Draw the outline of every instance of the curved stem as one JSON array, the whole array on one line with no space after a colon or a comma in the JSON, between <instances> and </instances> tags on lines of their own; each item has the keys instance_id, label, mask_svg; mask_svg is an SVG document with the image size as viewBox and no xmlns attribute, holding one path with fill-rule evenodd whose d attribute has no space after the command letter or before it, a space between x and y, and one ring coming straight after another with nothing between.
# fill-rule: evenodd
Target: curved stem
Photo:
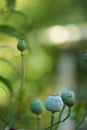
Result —
<instances>
[{"instance_id":1,"label":"curved stem","mask_svg":"<svg viewBox=\"0 0 87 130\"><path fill-rule=\"evenodd\" d=\"M22 73L21 82L17 95L15 99L15 100L11 106L8 116L6 121L7 123L5 123L5 127L7 124L9 125L13 125L11 123L13 120L13 118L15 110L16 105L21 93L24 81L24 62L23 53L21 53L21 66L22 64L21 69ZM14 126L10 126L12 127Z\"/></svg>"},{"instance_id":2,"label":"curved stem","mask_svg":"<svg viewBox=\"0 0 87 130\"><path fill-rule=\"evenodd\" d=\"M71 109L69 107L68 115L62 120L59 122L61 123L65 121L69 118L71 113Z\"/></svg>"},{"instance_id":3,"label":"curved stem","mask_svg":"<svg viewBox=\"0 0 87 130\"><path fill-rule=\"evenodd\" d=\"M54 123L53 122L53 126L58 125L56 124L62 123L68 119L70 115L71 111L70 107L69 110L69 111L67 116L62 120L58 121ZM48 127L43 130L47 130L50 129L51 126Z\"/></svg>"},{"instance_id":4,"label":"curved stem","mask_svg":"<svg viewBox=\"0 0 87 130\"><path fill-rule=\"evenodd\" d=\"M84 120L87 115L87 111L85 111L83 116L79 123L78 124L75 130L78 130L81 125L82 124Z\"/></svg>"},{"instance_id":5,"label":"curved stem","mask_svg":"<svg viewBox=\"0 0 87 130\"><path fill-rule=\"evenodd\" d=\"M58 122L62 120L61 119L63 112L65 108L65 106L64 104L63 108L60 113L58 120ZM55 130L58 128L60 123L57 123L56 128L55 126Z\"/></svg>"}]
</instances>

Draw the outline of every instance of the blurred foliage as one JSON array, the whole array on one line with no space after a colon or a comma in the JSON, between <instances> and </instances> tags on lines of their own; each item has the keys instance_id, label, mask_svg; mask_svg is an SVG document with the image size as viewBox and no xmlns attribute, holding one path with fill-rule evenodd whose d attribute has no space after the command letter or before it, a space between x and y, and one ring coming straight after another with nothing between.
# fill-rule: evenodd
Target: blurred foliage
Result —
<instances>
[{"instance_id":1,"label":"blurred foliage","mask_svg":"<svg viewBox=\"0 0 87 130\"><path fill-rule=\"evenodd\" d=\"M24 38L29 48L31 48L31 52L25 52L25 84L19 101L17 105L15 118L17 123L16 126L18 128L23 128L36 129L36 117L31 113L30 108L30 102L34 99L38 97L44 102L47 96L55 92L60 93L61 86L58 86L58 70L57 72L59 60L60 56L65 53L72 54L75 56L76 64L76 75L75 79L77 86L73 87L75 90L80 103L78 104L73 113L76 113L80 115L79 112L82 114L84 110L84 108L87 104L87 97L86 93L87 85L86 77L87 73L87 64L84 60L83 57L85 50L87 47L87 41L81 41L77 43L72 44L69 46L63 46L65 45L60 46L56 45L56 46L52 45L52 46L40 44L37 39L37 34L36 32L42 28L47 27L54 25L62 25L87 22L87 16L86 18L87 10L87 0L25 0L1 0L0 3L0 69L1 81L6 84L7 88L14 92L12 97L10 94L10 99L8 98L8 104L0 104L0 110L2 116L6 117L11 104L14 99L18 89L20 82L21 72L20 55L16 48L18 40L21 38ZM44 128L44 126L48 125L50 115L46 110L42 115L41 128ZM76 118L76 123L80 117ZM11 87L10 83L11 81L13 87ZM2 122L0 125L2 128Z\"/></svg>"}]
</instances>

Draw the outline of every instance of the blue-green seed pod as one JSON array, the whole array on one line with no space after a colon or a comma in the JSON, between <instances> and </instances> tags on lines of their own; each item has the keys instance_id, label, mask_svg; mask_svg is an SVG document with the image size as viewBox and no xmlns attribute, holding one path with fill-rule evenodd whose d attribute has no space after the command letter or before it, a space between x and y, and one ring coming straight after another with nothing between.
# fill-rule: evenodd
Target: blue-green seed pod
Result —
<instances>
[{"instance_id":1,"label":"blue-green seed pod","mask_svg":"<svg viewBox=\"0 0 87 130\"><path fill-rule=\"evenodd\" d=\"M38 100L40 99L34 99L36 100L32 101L31 106L31 111L36 114L38 115L41 114L44 109L44 105L43 105L42 101Z\"/></svg>"},{"instance_id":2,"label":"blue-green seed pod","mask_svg":"<svg viewBox=\"0 0 87 130\"><path fill-rule=\"evenodd\" d=\"M20 39L17 45L17 49L22 52L22 51L26 50L27 47L25 41L21 39L21 41Z\"/></svg>"},{"instance_id":3,"label":"blue-green seed pod","mask_svg":"<svg viewBox=\"0 0 87 130\"><path fill-rule=\"evenodd\" d=\"M75 101L75 95L73 91L69 90L64 90L66 91L62 92L61 96L63 100L64 104L65 104L69 107L72 107L74 105Z\"/></svg>"},{"instance_id":4,"label":"blue-green seed pod","mask_svg":"<svg viewBox=\"0 0 87 130\"><path fill-rule=\"evenodd\" d=\"M63 102L61 97L55 94L55 95L48 96L45 102L45 107L48 111L52 112L52 113L61 111L63 107Z\"/></svg>"}]
</instances>

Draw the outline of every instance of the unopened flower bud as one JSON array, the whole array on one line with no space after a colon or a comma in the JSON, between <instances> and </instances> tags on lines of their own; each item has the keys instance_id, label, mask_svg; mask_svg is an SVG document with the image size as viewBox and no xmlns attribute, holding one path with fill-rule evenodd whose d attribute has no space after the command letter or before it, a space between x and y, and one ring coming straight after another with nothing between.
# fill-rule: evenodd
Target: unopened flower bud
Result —
<instances>
[{"instance_id":1,"label":"unopened flower bud","mask_svg":"<svg viewBox=\"0 0 87 130\"><path fill-rule=\"evenodd\" d=\"M26 44L25 41L21 39L21 41L20 39L17 45L18 50L22 52L22 51L26 50L27 46L26 48Z\"/></svg>"}]
</instances>

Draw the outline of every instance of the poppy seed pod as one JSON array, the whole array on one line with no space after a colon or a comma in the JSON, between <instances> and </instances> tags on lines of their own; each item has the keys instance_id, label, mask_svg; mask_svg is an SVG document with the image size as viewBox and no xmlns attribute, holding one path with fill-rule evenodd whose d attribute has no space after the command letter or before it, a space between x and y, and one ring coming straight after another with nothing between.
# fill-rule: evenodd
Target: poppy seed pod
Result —
<instances>
[{"instance_id":1,"label":"poppy seed pod","mask_svg":"<svg viewBox=\"0 0 87 130\"><path fill-rule=\"evenodd\" d=\"M69 107L72 107L74 105L75 101L75 95L73 91L69 90L64 90L66 91L62 92L61 96L63 100L64 104L65 104Z\"/></svg>"},{"instance_id":2,"label":"poppy seed pod","mask_svg":"<svg viewBox=\"0 0 87 130\"><path fill-rule=\"evenodd\" d=\"M41 114L42 110L43 112L44 107L43 103L39 100L37 99L33 101L32 100L31 107L31 111L36 114L38 115Z\"/></svg>"},{"instance_id":3,"label":"poppy seed pod","mask_svg":"<svg viewBox=\"0 0 87 130\"><path fill-rule=\"evenodd\" d=\"M22 51L26 50L27 46L26 48L26 44L24 40L19 40L18 44L17 45L18 50L22 52Z\"/></svg>"},{"instance_id":4,"label":"poppy seed pod","mask_svg":"<svg viewBox=\"0 0 87 130\"><path fill-rule=\"evenodd\" d=\"M63 102L61 97L57 95L51 95L50 97L49 95L45 102L45 107L47 110L52 112L52 113L61 111L63 107Z\"/></svg>"}]
</instances>

